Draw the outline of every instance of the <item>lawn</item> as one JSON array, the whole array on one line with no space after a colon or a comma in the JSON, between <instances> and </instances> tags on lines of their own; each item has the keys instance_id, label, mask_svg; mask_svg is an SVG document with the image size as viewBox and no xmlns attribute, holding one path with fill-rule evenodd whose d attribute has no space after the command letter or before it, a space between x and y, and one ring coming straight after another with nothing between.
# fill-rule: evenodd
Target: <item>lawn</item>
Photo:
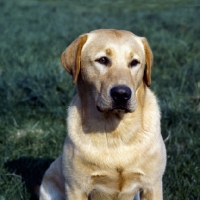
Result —
<instances>
[{"instance_id":1,"label":"lawn","mask_svg":"<svg viewBox=\"0 0 200 200\"><path fill-rule=\"evenodd\" d=\"M44 172L52 161L60 154L66 133L66 109L75 91L75 87L71 82L71 78L62 67L60 61L60 56L63 50L80 34L99 28L112 28L129 30L140 36L146 37L151 45L155 57L152 75L152 90L157 94L162 112L162 133L167 149L167 167L163 180L164 200L200 200L200 77L200 5L198 1L175 0L171 2L154 0L147 3L143 1L118 1L104 0L100 1L94 0L88 2L84 1L44 0L38 1L26 0L12 1L0 0L0 156L0 200L36 199L34 192L36 191L41 181Z\"/></svg>"}]
</instances>

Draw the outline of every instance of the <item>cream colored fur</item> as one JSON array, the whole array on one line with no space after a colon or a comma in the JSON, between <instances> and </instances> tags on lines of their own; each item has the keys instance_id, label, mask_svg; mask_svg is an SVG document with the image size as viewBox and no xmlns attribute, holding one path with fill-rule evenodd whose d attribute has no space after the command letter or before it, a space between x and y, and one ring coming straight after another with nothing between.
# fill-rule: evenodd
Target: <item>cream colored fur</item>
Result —
<instances>
[{"instance_id":1,"label":"cream colored fur","mask_svg":"<svg viewBox=\"0 0 200 200\"><path fill-rule=\"evenodd\" d=\"M166 161L166 153L165 146L160 131L160 113L158 104L155 96L149 88L151 81L151 69L153 62L153 55L149 46L145 38L139 37L128 31L112 30L101 29L79 36L65 51L61 56L63 67L72 75L74 83L77 83L77 94L73 99L68 109L68 116L67 121L68 133L64 145L62 154L54 161L44 176L40 190L40 200L62 199L71 200L131 200L135 199L148 200L163 200L162 187L162 177L165 169ZM110 92L112 88L120 85L127 86L131 91L131 97L124 109L120 107L115 107Z\"/></svg>"}]
</instances>

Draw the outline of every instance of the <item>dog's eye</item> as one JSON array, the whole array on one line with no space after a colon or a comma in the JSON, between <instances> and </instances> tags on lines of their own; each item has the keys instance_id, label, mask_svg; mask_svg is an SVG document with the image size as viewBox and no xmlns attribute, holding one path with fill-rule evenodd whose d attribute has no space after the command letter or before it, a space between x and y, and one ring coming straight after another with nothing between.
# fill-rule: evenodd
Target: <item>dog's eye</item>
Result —
<instances>
[{"instance_id":1,"label":"dog's eye","mask_svg":"<svg viewBox=\"0 0 200 200\"><path fill-rule=\"evenodd\" d=\"M131 67L135 67L136 66L140 63L137 59L133 59L130 64Z\"/></svg>"},{"instance_id":2,"label":"dog's eye","mask_svg":"<svg viewBox=\"0 0 200 200\"><path fill-rule=\"evenodd\" d=\"M100 63L100 64L107 65L110 63L109 59L106 57L101 57L101 58L94 60L96 61Z\"/></svg>"}]
</instances>

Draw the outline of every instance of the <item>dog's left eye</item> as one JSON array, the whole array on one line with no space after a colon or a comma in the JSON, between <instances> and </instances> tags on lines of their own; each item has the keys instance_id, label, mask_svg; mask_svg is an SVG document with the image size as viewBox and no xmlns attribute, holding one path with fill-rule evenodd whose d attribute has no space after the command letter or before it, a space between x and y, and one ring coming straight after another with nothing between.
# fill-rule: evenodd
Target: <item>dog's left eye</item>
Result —
<instances>
[{"instance_id":1,"label":"dog's left eye","mask_svg":"<svg viewBox=\"0 0 200 200\"><path fill-rule=\"evenodd\" d=\"M137 59L133 59L130 64L131 67L135 67L136 66L140 63Z\"/></svg>"},{"instance_id":2,"label":"dog's left eye","mask_svg":"<svg viewBox=\"0 0 200 200\"><path fill-rule=\"evenodd\" d=\"M107 65L111 62L110 61L107 57L101 57L101 58L94 60L96 61L100 63L100 64Z\"/></svg>"}]
</instances>

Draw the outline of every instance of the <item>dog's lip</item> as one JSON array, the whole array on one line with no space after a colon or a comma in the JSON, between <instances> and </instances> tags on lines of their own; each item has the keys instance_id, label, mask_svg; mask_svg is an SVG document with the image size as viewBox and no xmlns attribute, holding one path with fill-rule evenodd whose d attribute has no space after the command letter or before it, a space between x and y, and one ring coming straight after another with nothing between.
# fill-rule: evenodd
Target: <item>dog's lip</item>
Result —
<instances>
[{"instance_id":1,"label":"dog's lip","mask_svg":"<svg viewBox=\"0 0 200 200\"><path fill-rule=\"evenodd\" d=\"M114 107L110 110L114 111L123 112L127 113L132 111L131 110L125 107L121 106L116 106L118 107Z\"/></svg>"},{"instance_id":2,"label":"dog's lip","mask_svg":"<svg viewBox=\"0 0 200 200\"><path fill-rule=\"evenodd\" d=\"M109 109L104 109L106 110L99 108L101 107L97 106L96 107L99 112L117 112L115 111L120 112L129 113L134 112L132 110L122 106L113 107Z\"/></svg>"}]
</instances>

